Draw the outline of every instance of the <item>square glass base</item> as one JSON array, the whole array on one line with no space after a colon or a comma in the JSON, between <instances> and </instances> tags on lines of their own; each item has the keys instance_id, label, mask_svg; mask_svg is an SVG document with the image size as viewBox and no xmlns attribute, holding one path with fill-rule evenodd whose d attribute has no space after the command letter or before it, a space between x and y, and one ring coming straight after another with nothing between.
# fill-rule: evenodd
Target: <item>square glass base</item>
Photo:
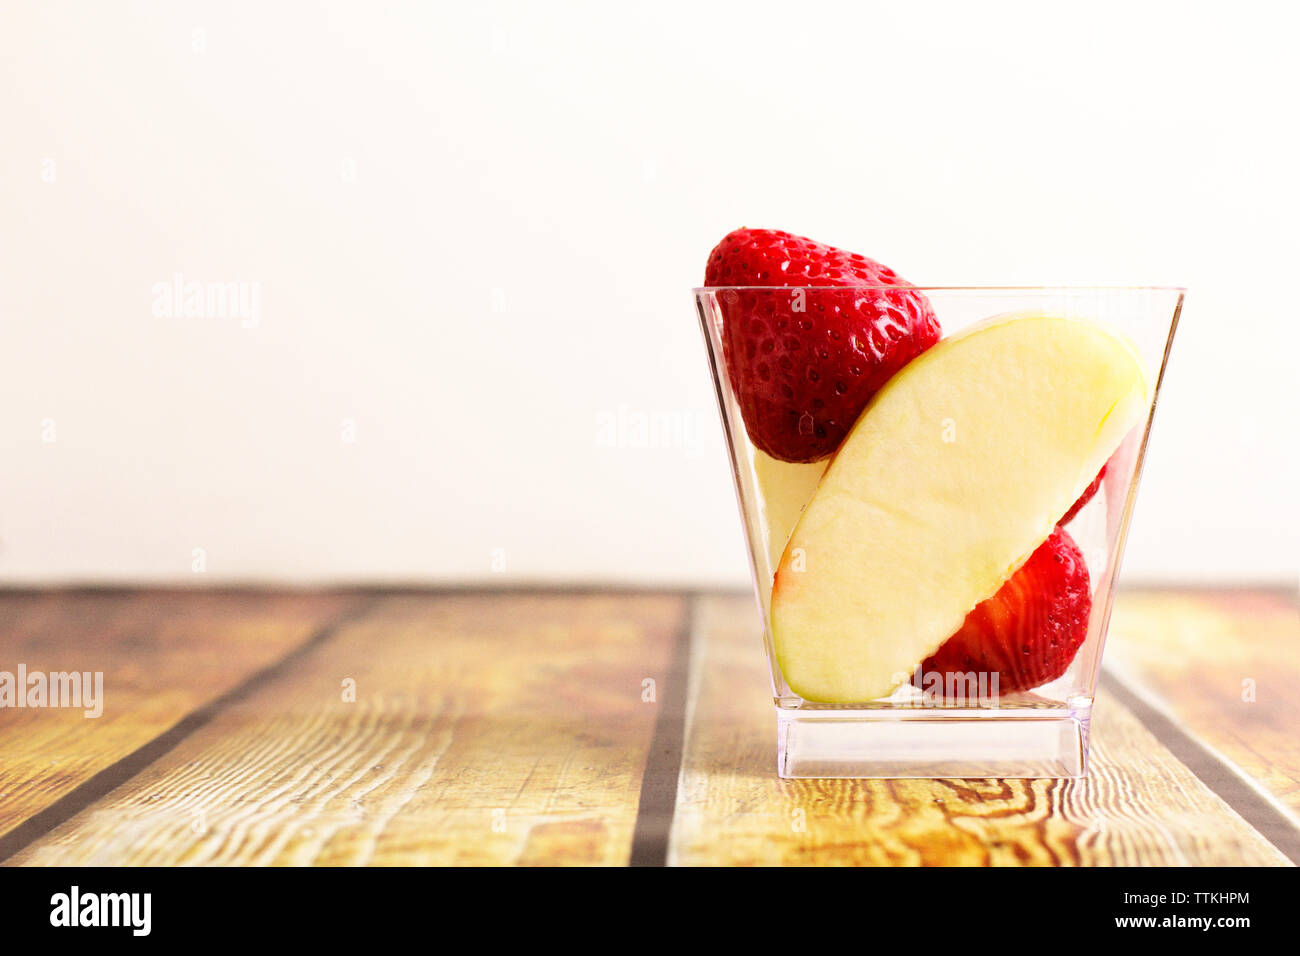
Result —
<instances>
[{"instance_id":1,"label":"square glass base","mask_svg":"<svg viewBox=\"0 0 1300 956\"><path fill-rule=\"evenodd\" d=\"M1087 771L1090 709L784 709L778 707L778 772L782 778L1053 778L1085 776Z\"/></svg>"}]
</instances>

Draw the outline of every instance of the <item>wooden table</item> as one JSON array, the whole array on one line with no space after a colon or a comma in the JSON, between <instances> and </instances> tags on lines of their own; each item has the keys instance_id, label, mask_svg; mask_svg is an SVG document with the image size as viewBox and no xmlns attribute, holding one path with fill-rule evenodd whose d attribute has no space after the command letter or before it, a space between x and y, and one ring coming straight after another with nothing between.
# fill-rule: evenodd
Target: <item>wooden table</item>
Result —
<instances>
[{"instance_id":1,"label":"wooden table","mask_svg":"<svg viewBox=\"0 0 1300 956\"><path fill-rule=\"evenodd\" d=\"M1089 780L781 781L774 773L774 724L751 598L733 594L621 592L440 592L74 591L0 592L0 670L103 672L105 709L98 719L70 709L0 709L0 859L7 864L696 864L1291 865L1300 860L1300 618L1294 593L1225 590L1124 592L1117 602L1094 725L1094 766Z\"/></svg>"}]
</instances>

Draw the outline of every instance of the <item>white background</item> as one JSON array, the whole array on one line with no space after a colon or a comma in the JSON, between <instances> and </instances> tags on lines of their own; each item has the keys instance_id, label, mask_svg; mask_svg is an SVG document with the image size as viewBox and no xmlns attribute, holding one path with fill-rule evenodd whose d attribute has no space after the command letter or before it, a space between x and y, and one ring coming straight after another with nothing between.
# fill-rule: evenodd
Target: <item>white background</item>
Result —
<instances>
[{"instance_id":1,"label":"white background","mask_svg":"<svg viewBox=\"0 0 1300 956\"><path fill-rule=\"evenodd\" d=\"M0 582L191 580L193 548L206 550L208 580L744 582L745 553L690 295L713 243L740 224L790 229L882 259L917 284L1091 282L1187 284L1191 288L1157 420L1125 567L1129 581L1296 581L1300 322L1297 312L1296 20L1280 5L1088 4L1069 14L1054 4L528 4L40 3L6 4L0 33ZM261 322L155 317L153 287L180 272L189 280L258 283ZM681 426L669 448L606 447L599 424L654 413Z\"/></svg>"}]
</instances>

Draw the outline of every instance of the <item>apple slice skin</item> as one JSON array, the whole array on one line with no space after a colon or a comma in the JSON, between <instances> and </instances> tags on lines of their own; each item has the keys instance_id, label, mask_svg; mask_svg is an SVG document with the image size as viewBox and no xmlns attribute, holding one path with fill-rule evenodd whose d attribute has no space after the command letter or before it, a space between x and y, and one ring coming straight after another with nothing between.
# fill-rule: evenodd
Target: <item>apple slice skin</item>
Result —
<instances>
[{"instance_id":1,"label":"apple slice skin","mask_svg":"<svg viewBox=\"0 0 1300 956\"><path fill-rule=\"evenodd\" d=\"M1135 350L1124 338L1092 322L1035 313L996 317L941 342L907 365L873 399L839 449L790 538L775 576L770 617L777 661L788 686L805 700L834 703L864 702L887 696L962 625L967 613L998 590L1044 540L1095 477L1128 432L1149 410L1149 389Z\"/></svg>"}]
</instances>

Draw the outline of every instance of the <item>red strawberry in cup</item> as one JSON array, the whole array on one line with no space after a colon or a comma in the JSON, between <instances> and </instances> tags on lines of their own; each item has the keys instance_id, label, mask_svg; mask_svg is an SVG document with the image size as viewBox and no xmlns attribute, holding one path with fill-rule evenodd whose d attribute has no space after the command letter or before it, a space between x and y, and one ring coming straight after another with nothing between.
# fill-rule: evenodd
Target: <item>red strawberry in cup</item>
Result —
<instances>
[{"instance_id":1,"label":"red strawberry in cup","mask_svg":"<svg viewBox=\"0 0 1300 956\"><path fill-rule=\"evenodd\" d=\"M1062 676L1087 636L1091 602L1088 571L1082 554L1070 535L1059 526L994 595L971 610L961 628L921 664L919 686L928 688L929 675L942 673L944 686L965 686L961 680L949 681L947 674L997 673L1000 695L1033 688Z\"/></svg>"},{"instance_id":2,"label":"red strawberry in cup","mask_svg":"<svg viewBox=\"0 0 1300 956\"><path fill-rule=\"evenodd\" d=\"M789 462L812 462L832 455L871 398L898 370L941 338L940 326L926 297L888 268L868 258L781 231L741 229L728 234L709 255L705 285L738 287L722 293L724 361L751 441L770 456Z\"/></svg>"}]
</instances>

